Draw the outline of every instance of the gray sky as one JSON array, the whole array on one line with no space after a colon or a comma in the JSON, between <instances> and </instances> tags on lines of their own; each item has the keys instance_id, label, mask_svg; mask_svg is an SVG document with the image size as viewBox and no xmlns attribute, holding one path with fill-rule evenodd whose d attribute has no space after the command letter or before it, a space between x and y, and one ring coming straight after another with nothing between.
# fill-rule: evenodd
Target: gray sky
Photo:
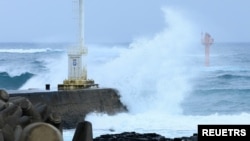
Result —
<instances>
[{"instance_id":1,"label":"gray sky","mask_svg":"<svg viewBox=\"0 0 250 141\"><path fill-rule=\"evenodd\" d=\"M250 2L247 0L166 0L84 0L84 9L85 21L84 25L85 29L85 40L87 43L110 42L130 42L134 38L142 36L151 36L160 31L165 27L165 22L164 15L161 9L164 6L170 6L175 7L184 11L186 18L194 24L198 31L208 31L215 39L215 41L221 42L225 41L240 42L250 42L250 20L249 16L250 12ZM0 0L0 42L35 42L37 41L42 42L73 41L76 37L76 30L72 0ZM200 39L200 33L197 33L197 39Z\"/></svg>"}]
</instances>

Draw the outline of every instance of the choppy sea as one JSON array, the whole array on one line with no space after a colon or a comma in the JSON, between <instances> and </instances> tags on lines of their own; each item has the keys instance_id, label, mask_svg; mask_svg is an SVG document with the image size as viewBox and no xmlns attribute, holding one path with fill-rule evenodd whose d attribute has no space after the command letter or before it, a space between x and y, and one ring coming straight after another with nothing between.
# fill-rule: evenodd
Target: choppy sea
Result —
<instances>
[{"instance_id":1,"label":"choppy sea","mask_svg":"<svg viewBox=\"0 0 250 141\"><path fill-rule=\"evenodd\" d=\"M174 50L164 49L166 46L141 46L137 47L138 44L100 45L88 45L88 54L85 58L86 67L88 68L88 77L93 79L102 86L116 88L120 91L122 102L127 105L130 111L129 113L123 113L113 116L104 115L96 113L92 113L87 116L86 120L91 121L93 125L93 132L94 136L109 133L119 133L124 131L151 132L155 132L169 137L191 135L196 132L198 124L250 124L250 53L250 43L216 43L211 46L210 59L210 66L205 66L203 47L198 44L196 48L200 51L178 53ZM40 89L45 89L45 84L51 84L53 89L67 77L67 54L66 49L70 44L58 43L0 43L0 88L8 90L21 90L33 88ZM66 130L64 134L65 138L72 138L75 129L71 130Z\"/></svg>"},{"instance_id":2,"label":"choppy sea","mask_svg":"<svg viewBox=\"0 0 250 141\"><path fill-rule=\"evenodd\" d=\"M85 118L92 123L94 137L104 134L120 133L127 131L133 131L141 133L155 132L164 136L169 137L191 136L192 134L197 132L197 125L202 124L250 124L250 43L223 43L215 42L210 48L210 62L209 66L205 66L205 61L204 46L199 42L200 38L194 43L190 38L191 33L187 30L187 26L182 26L183 22L178 21L175 17L170 23L168 27L152 37L142 38L128 43L96 44L85 44L88 49L88 53L84 58L84 64L87 68L88 78L93 79L98 83L100 87L109 87L118 89L121 96L121 100L127 107L129 112L110 116L98 113L91 113ZM15 90L40 89L45 89L45 84L50 84L52 89L56 89L58 84L62 83L67 77L67 48L72 45L68 43L25 43L16 42L12 43L0 43L0 87L8 91ZM63 134L65 141L71 140L74 133L74 129L70 130L65 130Z\"/></svg>"}]
</instances>

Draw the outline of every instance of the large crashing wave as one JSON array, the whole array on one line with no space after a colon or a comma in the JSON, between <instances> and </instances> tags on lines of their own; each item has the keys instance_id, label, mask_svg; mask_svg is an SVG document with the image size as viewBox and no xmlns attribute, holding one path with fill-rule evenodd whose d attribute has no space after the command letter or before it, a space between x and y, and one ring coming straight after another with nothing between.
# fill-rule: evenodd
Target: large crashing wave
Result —
<instances>
[{"instance_id":1,"label":"large crashing wave","mask_svg":"<svg viewBox=\"0 0 250 141\"><path fill-rule=\"evenodd\" d=\"M193 44L195 40L199 42L199 36L192 25L178 9L165 8L163 9L166 20L166 28L152 38L141 38L131 43L128 49L122 51L118 57L94 69L97 71L90 73L101 86L117 88L120 92L122 102L129 108L129 113L124 113L111 116L93 113L88 115L85 119L93 123L95 136L110 132L110 129L117 133L126 131L147 132L156 132L168 137L185 136L190 136L197 131L197 124L230 124L249 123L250 115L245 113L241 113L234 115L220 115L216 112L209 115L187 115L183 113L181 105L186 98L193 87L192 82L193 78L197 77L199 71L203 70L203 62L197 61L193 55L200 46ZM195 108L201 108L197 104Z\"/></svg>"},{"instance_id":2,"label":"large crashing wave","mask_svg":"<svg viewBox=\"0 0 250 141\"><path fill-rule=\"evenodd\" d=\"M192 87L191 83L189 81L193 74L192 70L193 60L189 57L190 50L195 49L194 42L194 28L190 22L185 19L183 15L174 9L168 8L163 8L166 20L166 27L161 32L156 34L153 38L139 38L129 45L128 49L121 51L119 57L102 65L97 67L96 70L92 76L95 76L95 80L103 86L117 88L120 92L122 102L128 107L129 113L125 114L121 114L114 116L99 115L91 114L87 116L87 120L92 121L94 126L98 129L105 129L114 128L114 130L122 131L140 131L147 132L153 130L165 128L164 130L171 129L176 124L171 124L165 120L177 119L182 113L181 102L188 94ZM177 123L177 127L182 124Z\"/></svg>"},{"instance_id":3,"label":"large crashing wave","mask_svg":"<svg viewBox=\"0 0 250 141\"><path fill-rule=\"evenodd\" d=\"M190 62L188 55L188 51L195 47L191 46L193 42L193 27L181 14L172 9L165 8L164 11L166 18L166 28L159 33L155 34L154 38L144 38L144 37L137 39L132 43L129 46L127 50L123 50L117 58L98 67L92 76L96 79L99 84L108 87L114 87L118 89L122 95L122 100L128 107L130 111L134 113L161 110L171 113L181 113L181 109L179 105L182 100L188 92L191 87L188 81L191 76Z\"/></svg>"}]
</instances>

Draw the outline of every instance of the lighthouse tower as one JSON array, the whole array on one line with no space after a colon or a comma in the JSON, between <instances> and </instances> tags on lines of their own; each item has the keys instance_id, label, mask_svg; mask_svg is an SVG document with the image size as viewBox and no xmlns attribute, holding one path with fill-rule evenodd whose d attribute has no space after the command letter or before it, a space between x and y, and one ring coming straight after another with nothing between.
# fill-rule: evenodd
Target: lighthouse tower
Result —
<instances>
[{"instance_id":1,"label":"lighthouse tower","mask_svg":"<svg viewBox=\"0 0 250 141\"><path fill-rule=\"evenodd\" d=\"M82 8L83 4L83 0L77 0L78 8L79 11L78 16L79 35L78 36L79 40L77 44L73 46L68 49L68 79L64 80L63 83L58 85L58 90L71 90L88 88L93 87L98 87L98 84L96 84L95 85L94 80L91 80L87 79L87 71L85 67L84 65L83 67L83 56L87 55L87 49L84 45L83 28L82 23L83 13Z\"/></svg>"}]
</instances>

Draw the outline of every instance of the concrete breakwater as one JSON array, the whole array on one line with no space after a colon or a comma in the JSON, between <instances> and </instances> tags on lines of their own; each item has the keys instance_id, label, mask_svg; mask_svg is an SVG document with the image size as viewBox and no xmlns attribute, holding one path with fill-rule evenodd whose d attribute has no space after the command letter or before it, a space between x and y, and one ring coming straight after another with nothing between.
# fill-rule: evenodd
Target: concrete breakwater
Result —
<instances>
[{"instance_id":1,"label":"concrete breakwater","mask_svg":"<svg viewBox=\"0 0 250 141\"><path fill-rule=\"evenodd\" d=\"M24 97L30 100L32 104L36 104L41 103L45 104L51 108L52 112L57 112L62 118L62 122L63 128L68 129L75 128L78 122L82 122L87 114L92 112L105 113L111 115L121 112L126 112L127 110L126 106L121 103L120 98L119 92L115 89L109 88L93 88L88 89L77 90L59 91L48 91L50 90L42 91L13 91L8 92L11 97Z\"/></svg>"}]
</instances>

